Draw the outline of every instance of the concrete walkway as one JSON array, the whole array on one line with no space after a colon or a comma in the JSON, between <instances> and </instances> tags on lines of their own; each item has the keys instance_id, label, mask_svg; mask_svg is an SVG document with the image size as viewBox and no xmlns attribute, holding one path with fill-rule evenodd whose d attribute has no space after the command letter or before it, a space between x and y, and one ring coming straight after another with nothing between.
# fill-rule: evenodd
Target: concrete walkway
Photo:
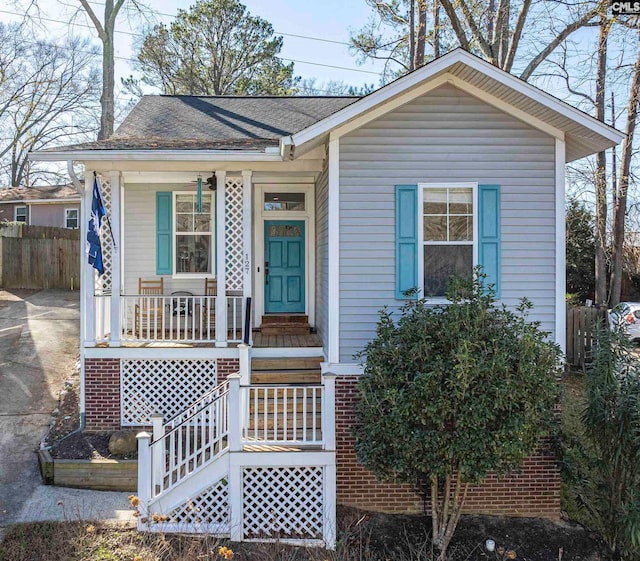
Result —
<instances>
[{"instance_id":1,"label":"concrete walkway","mask_svg":"<svg viewBox=\"0 0 640 561\"><path fill-rule=\"evenodd\" d=\"M12 523L28 521L103 518L107 519L128 520L131 516L126 493L115 493L58 488L42 485L35 452L47 430L51 412L56 406L59 393L75 365L79 351L79 293L60 290L29 291L25 290L0 291L0 451L0 528Z\"/></svg>"},{"instance_id":2,"label":"concrete walkway","mask_svg":"<svg viewBox=\"0 0 640 561\"><path fill-rule=\"evenodd\" d=\"M128 500L129 493L72 489L44 485L40 484L33 491L21 510L15 517L14 522L18 523L48 520L72 521L83 520L105 520L131 523L135 521L131 507Z\"/></svg>"}]
</instances>

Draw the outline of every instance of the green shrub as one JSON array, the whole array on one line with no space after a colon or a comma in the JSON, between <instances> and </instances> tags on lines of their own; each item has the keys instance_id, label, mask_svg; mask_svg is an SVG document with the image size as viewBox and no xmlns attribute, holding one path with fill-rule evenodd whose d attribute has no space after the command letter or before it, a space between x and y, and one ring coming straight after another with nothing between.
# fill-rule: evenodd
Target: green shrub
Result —
<instances>
[{"instance_id":1,"label":"green shrub","mask_svg":"<svg viewBox=\"0 0 640 561\"><path fill-rule=\"evenodd\" d=\"M357 356L364 360L364 373L359 381L360 399L357 406L359 422L355 430L357 458L381 479L415 483L422 481L432 506L432 538L443 559L459 518L469 484L478 482L490 471L502 474L516 469L550 431L551 412L557 396L556 376L560 358L560 349L549 341L537 323L528 321L527 314L532 305L524 299L516 312L495 304L495 293L483 286L484 277L476 270L473 280L453 279L449 295L450 304L433 306L423 299L410 301L402 308L397 323L388 309L380 311L376 338Z\"/></svg>"}]
</instances>

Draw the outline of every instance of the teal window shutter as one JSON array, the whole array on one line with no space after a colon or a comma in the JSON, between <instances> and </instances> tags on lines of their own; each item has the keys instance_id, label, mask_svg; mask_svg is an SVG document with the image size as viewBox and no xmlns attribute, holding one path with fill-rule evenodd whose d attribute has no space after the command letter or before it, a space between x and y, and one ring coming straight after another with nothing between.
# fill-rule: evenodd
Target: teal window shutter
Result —
<instances>
[{"instance_id":1,"label":"teal window shutter","mask_svg":"<svg viewBox=\"0 0 640 561\"><path fill-rule=\"evenodd\" d=\"M417 185L395 185L395 239L396 275L396 289L395 298L400 299L410 299L403 292L418 287L418 208Z\"/></svg>"},{"instance_id":2,"label":"teal window shutter","mask_svg":"<svg viewBox=\"0 0 640 561\"><path fill-rule=\"evenodd\" d=\"M168 275L173 273L172 245L172 224L173 220L172 201L172 192L156 192L156 275Z\"/></svg>"},{"instance_id":3,"label":"teal window shutter","mask_svg":"<svg viewBox=\"0 0 640 561\"><path fill-rule=\"evenodd\" d=\"M488 285L493 284L495 288L496 297L500 297L501 274L501 237L500 214L500 185L478 185L479 223L479 240L478 255L479 263L482 267L482 272L487 275L485 281Z\"/></svg>"}]
</instances>

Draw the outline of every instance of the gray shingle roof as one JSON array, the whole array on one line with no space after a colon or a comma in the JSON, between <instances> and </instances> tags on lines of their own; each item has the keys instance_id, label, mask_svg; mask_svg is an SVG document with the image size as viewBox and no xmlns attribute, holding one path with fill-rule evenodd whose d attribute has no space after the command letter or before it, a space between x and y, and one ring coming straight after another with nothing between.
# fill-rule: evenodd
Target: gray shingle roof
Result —
<instances>
[{"instance_id":1,"label":"gray shingle roof","mask_svg":"<svg viewBox=\"0 0 640 561\"><path fill-rule=\"evenodd\" d=\"M295 133L323 119L359 99L355 96L341 97L265 97L148 95L142 97L113 135L106 140L48 149L42 151L95 150L118 150L122 149L145 150L179 149L252 150L262 150L267 147L278 146L281 137Z\"/></svg>"},{"instance_id":2,"label":"gray shingle roof","mask_svg":"<svg viewBox=\"0 0 640 561\"><path fill-rule=\"evenodd\" d=\"M22 187L0 188L0 203L4 203L22 201L45 200L66 200L75 199L79 200L80 196L73 185L66 185L47 186L27 188Z\"/></svg>"}]
</instances>

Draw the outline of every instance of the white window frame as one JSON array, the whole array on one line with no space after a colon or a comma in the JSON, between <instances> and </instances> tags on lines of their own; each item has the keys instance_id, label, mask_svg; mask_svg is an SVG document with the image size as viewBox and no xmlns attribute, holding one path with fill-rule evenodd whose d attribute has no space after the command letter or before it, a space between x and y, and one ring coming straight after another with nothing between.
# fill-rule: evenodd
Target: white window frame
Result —
<instances>
[{"instance_id":1,"label":"white window frame","mask_svg":"<svg viewBox=\"0 0 640 561\"><path fill-rule=\"evenodd\" d=\"M418 183L418 248L418 285L420 292L420 296L424 296L428 297L429 301L435 303L447 303L450 301L444 297L439 296L429 297L424 294L424 245L473 245L473 267L478 266L478 254L479 242L478 237L479 231L478 182L466 182L446 183L442 183ZM473 221L472 231L473 233L473 240L471 243L467 242L437 241L425 242L424 237L424 191L427 189L451 189L458 188L472 189Z\"/></svg>"},{"instance_id":2,"label":"white window frame","mask_svg":"<svg viewBox=\"0 0 640 561\"><path fill-rule=\"evenodd\" d=\"M19 205L21 206L16 206L14 209L14 221L16 222L20 222L28 225L29 221L29 209L27 205ZM24 209L25 213L25 219L23 222L22 220L18 220L18 210L20 209Z\"/></svg>"},{"instance_id":3,"label":"white window frame","mask_svg":"<svg viewBox=\"0 0 640 561\"><path fill-rule=\"evenodd\" d=\"M77 208L65 208L65 223L64 227L70 229L79 229L80 223L79 209ZM69 214L70 211L75 211L76 215L75 219L77 224L75 228L71 228L68 226Z\"/></svg>"},{"instance_id":4,"label":"white window frame","mask_svg":"<svg viewBox=\"0 0 640 561\"><path fill-rule=\"evenodd\" d=\"M216 278L216 246L217 242L216 235L216 223L215 219L216 209L216 192L210 192L211 197L210 218L210 224L213 229L209 232L199 232L195 233L183 232L177 232L176 226L177 204L177 196L184 195L197 196L196 192L192 191L172 191L172 257L173 261L172 268L172 278L181 279L193 279ZM210 245L210 255L211 273L177 273L177 247L176 239L178 235L201 235L210 233L212 242Z\"/></svg>"}]
</instances>

